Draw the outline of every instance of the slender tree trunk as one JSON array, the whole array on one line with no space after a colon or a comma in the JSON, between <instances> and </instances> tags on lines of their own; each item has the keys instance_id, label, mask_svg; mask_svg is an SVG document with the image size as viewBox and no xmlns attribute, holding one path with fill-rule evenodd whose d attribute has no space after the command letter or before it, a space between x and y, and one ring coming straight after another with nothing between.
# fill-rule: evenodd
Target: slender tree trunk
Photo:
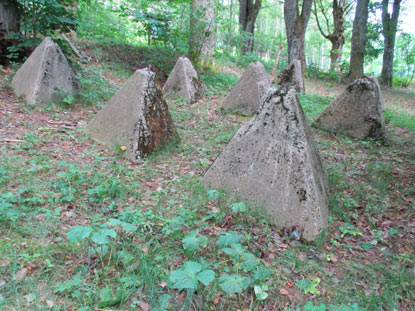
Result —
<instances>
[{"instance_id":1,"label":"slender tree trunk","mask_svg":"<svg viewBox=\"0 0 415 311\"><path fill-rule=\"evenodd\" d=\"M322 35L331 42L332 47L330 53L330 70L333 71L339 72L340 68L339 63L341 62L342 50L345 41L344 36L344 29L345 17L350 9L353 2L346 0L333 0L332 11L333 27L333 31L330 31L329 26L329 21L330 17L325 10L323 0L315 0L314 3L315 4L313 12L316 18L318 28ZM327 34L323 29L320 23L319 13L321 13L325 21L327 28Z\"/></svg>"},{"instance_id":2,"label":"slender tree trunk","mask_svg":"<svg viewBox=\"0 0 415 311\"><path fill-rule=\"evenodd\" d=\"M239 0L239 17L240 31L243 39L243 43L241 49L243 54L253 51L254 41L255 22L262 4L261 0L245 0Z\"/></svg>"},{"instance_id":3,"label":"slender tree trunk","mask_svg":"<svg viewBox=\"0 0 415 311\"><path fill-rule=\"evenodd\" d=\"M18 5L17 1L13 0L0 0L0 37L8 38L11 32L15 32L15 33L19 32L19 16Z\"/></svg>"},{"instance_id":4,"label":"slender tree trunk","mask_svg":"<svg viewBox=\"0 0 415 311\"><path fill-rule=\"evenodd\" d=\"M228 46L231 50L232 44L232 35L233 17L233 0L230 0L229 15L229 24L228 41Z\"/></svg>"},{"instance_id":5,"label":"slender tree trunk","mask_svg":"<svg viewBox=\"0 0 415 311\"><path fill-rule=\"evenodd\" d=\"M366 34L367 28L366 26L368 18L368 10L369 0L358 0L356 8L355 19L354 19L352 35L350 63L349 76L350 79L354 80L358 78L363 75L364 69L364 58L366 42Z\"/></svg>"},{"instance_id":6,"label":"slender tree trunk","mask_svg":"<svg viewBox=\"0 0 415 311\"><path fill-rule=\"evenodd\" d=\"M332 47L330 53L330 71L340 72L340 66L339 66L341 61L343 44L344 44L344 41L342 42L338 40L333 40L332 42L331 40Z\"/></svg>"},{"instance_id":7,"label":"slender tree trunk","mask_svg":"<svg viewBox=\"0 0 415 311\"><path fill-rule=\"evenodd\" d=\"M288 47L288 61L290 64L293 60L298 59L301 61L303 74L306 69L305 65L304 46L305 33L308 23L311 12L312 0L302 0L301 14L299 16L299 9L298 0L284 0L284 17L286 28L287 39Z\"/></svg>"},{"instance_id":8,"label":"slender tree trunk","mask_svg":"<svg viewBox=\"0 0 415 311\"><path fill-rule=\"evenodd\" d=\"M388 12L389 0L382 0L382 21L384 41L384 47L383 62L380 80L382 84L392 86L393 78L393 66L394 50L395 40L400 9L401 0L394 0L393 5L392 17Z\"/></svg>"},{"instance_id":9,"label":"slender tree trunk","mask_svg":"<svg viewBox=\"0 0 415 311\"><path fill-rule=\"evenodd\" d=\"M190 21L189 51L190 59L195 62L211 62L214 52L215 39L214 32L214 0L191 0Z\"/></svg>"}]
</instances>

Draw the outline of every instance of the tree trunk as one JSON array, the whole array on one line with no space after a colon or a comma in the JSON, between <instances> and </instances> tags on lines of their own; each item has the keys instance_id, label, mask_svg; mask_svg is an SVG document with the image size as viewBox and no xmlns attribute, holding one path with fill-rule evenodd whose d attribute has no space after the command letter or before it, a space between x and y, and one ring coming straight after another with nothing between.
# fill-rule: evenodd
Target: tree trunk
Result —
<instances>
[{"instance_id":1,"label":"tree trunk","mask_svg":"<svg viewBox=\"0 0 415 311\"><path fill-rule=\"evenodd\" d=\"M254 41L255 22L262 4L261 0L245 0L239 0L239 17L240 29L241 35L243 39L243 43L241 49L243 54L253 51Z\"/></svg>"},{"instance_id":2,"label":"tree trunk","mask_svg":"<svg viewBox=\"0 0 415 311\"><path fill-rule=\"evenodd\" d=\"M400 6L402 0L394 0L393 6L392 17L388 12L389 0L382 0L382 21L384 41L384 47L383 62L380 80L381 83L385 85L392 86L393 78L393 69L394 47L398 21Z\"/></svg>"},{"instance_id":3,"label":"tree trunk","mask_svg":"<svg viewBox=\"0 0 415 311\"><path fill-rule=\"evenodd\" d=\"M189 51L190 58L194 62L211 62L214 52L215 39L214 32L214 0L191 0L190 21Z\"/></svg>"},{"instance_id":4,"label":"tree trunk","mask_svg":"<svg viewBox=\"0 0 415 311\"><path fill-rule=\"evenodd\" d=\"M335 40L331 41L332 47L330 53L330 71L340 72L340 65L342 54L342 50L344 43L344 37L342 42L339 40Z\"/></svg>"},{"instance_id":5,"label":"tree trunk","mask_svg":"<svg viewBox=\"0 0 415 311\"><path fill-rule=\"evenodd\" d=\"M19 32L19 16L18 5L17 1L13 0L0 0L0 38L8 38L11 32Z\"/></svg>"},{"instance_id":6,"label":"tree trunk","mask_svg":"<svg viewBox=\"0 0 415 311\"><path fill-rule=\"evenodd\" d=\"M333 22L333 31L330 31L329 26L329 19L328 15L325 10L323 2L320 0L314 0L315 5L314 14L316 18L318 28L322 35L331 42L332 47L330 53L330 71L340 72L340 68L339 64L341 60L342 53L342 49L344 45L345 41L344 36L344 29L345 17L350 9L353 2L346 0L333 0L332 12ZM320 23L318 12L321 12L323 16L327 26L327 34L323 29ZM316 9L318 4L318 10Z\"/></svg>"},{"instance_id":7,"label":"tree trunk","mask_svg":"<svg viewBox=\"0 0 415 311\"><path fill-rule=\"evenodd\" d=\"M367 28L366 26L368 18L368 10L369 0L358 0L356 8L355 19L354 19L352 35L351 50L349 76L350 79L354 80L358 78L363 75L364 69L364 59L366 40L366 32Z\"/></svg>"},{"instance_id":8,"label":"tree trunk","mask_svg":"<svg viewBox=\"0 0 415 311\"><path fill-rule=\"evenodd\" d=\"M305 33L308 23L311 12L312 0L303 0L302 5L301 11L301 15L299 15L299 9L298 0L284 0L284 17L286 28L287 39L288 47L288 62L290 63L294 60L298 59L301 61L303 74L306 69L305 64L304 47L304 43Z\"/></svg>"}]
</instances>

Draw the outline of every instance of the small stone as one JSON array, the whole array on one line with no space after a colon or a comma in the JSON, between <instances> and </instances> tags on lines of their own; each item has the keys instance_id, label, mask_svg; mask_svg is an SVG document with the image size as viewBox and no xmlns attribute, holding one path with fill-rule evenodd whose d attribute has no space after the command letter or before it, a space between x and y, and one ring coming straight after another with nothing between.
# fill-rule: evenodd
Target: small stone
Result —
<instances>
[{"instance_id":1,"label":"small stone","mask_svg":"<svg viewBox=\"0 0 415 311\"><path fill-rule=\"evenodd\" d=\"M305 91L305 87L304 80L302 72L301 61L299 60L294 60L285 69L278 74L276 81L278 85L284 85L287 87L293 87L296 91L300 93L304 93Z\"/></svg>"},{"instance_id":2,"label":"small stone","mask_svg":"<svg viewBox=\"0 0 415 311\"><path fill-rule=\"evenodd\" d=\"M355 138L362 139L370 137L379 140L385 140L386 135L383 114L384 104L378 80L373 76L363 76L349 85L344 92L337 97L320 115L315 121L316 125L324 129L339 133L346 134Z\"/></svg>"},{"instance_id":3,"label":"small stone","mask_svg":"<svg viewBox=\"0 0 415 311\"><path fill-rule=\"evenodd\" d=\"M140 162L158 148L169 141L178 140L178 136L166 103L162 96L161 91L155 86L155 73L147 69L139 69L128 80L125 84L97 114L87 127L87 132L89 132L93 138L104 143L113 150L117 149L127 158L134 162Z\"/></svg>"},{"instance_id":4,"label":"small stone","mask_svg":"<svg viewBox=\"0 0 415 311\"><path fill-rule=\"evenodd\" d=\"M46 37L43 41L33 52L23 65L19 68L14 77L11 85L16 95L25 97L27 103L33 105L39 103L48 102L61 97L73 95L80 91L80 85L67 60L60 48L50 37Z\"/></svg>"},{"instance_id":5,"label":"small stone","mask_svg":"<svg viewBox=\"0 0 415 311\"><path fill-rule=\"evenodd\" d=\"M178 95L188 100L193 103L199 99L206 88L203 82L194 68L191 62L188 58L184 57L179 57L167 80L164 85L162 90L164 94L173 93Z\"/></svg>"},{"instance_id":6,"label":"small stone","mask_svg":"<svg viewBox=\"0 0 415 311\"><path fill-rule=\"evenodd\" d=\"M276 225L283 227L292 227L297 226L303 230L303 239L312 240L328 225L328 180L308 124L294 89L286 91L282 88L270 93L269 97L265 99L263 106L250 121L245 123L237 132L203 177L204 183L211 189L221 189L229 193L231 197L240 200L252 201L265 208Z\"/></svg>"},{"instance_id":7,"label":"small stone","mask_svg":"<svg viewBox=\"0 0 415 311\"><path fill-rule=\"evenodd\" d=\"M268 90L271 86L271 81L262 63L258 61L255 61L250 64L228 96L223 105L224 109L236 110L245 115L251 115L257 111L261 106Z\"/></svg>"}]
</instances>

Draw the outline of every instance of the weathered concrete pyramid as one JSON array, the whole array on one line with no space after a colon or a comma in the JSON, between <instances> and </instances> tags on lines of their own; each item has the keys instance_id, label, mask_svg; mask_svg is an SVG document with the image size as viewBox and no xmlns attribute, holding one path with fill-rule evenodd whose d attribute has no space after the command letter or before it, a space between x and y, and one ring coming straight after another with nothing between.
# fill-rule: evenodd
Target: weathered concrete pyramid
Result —
<instances>
[{"instance_id":1,"label":"weathered concrete pyramid","mask_svg":"<svg viewBox=\"0 0 415 311\"><path fill-rule=\"evenodd\" d=\"M238 110L245 115L251 115L257 111L262 104L265 95L267 91L271 86L271 81L262 63L258 61L255 61L250 64L228 96L223 105L224 109Z\"/></svg>"},{"instance_id":2,"label":"weathered concrete pyramid","mask_svg":"<svg viewBox=\"0 0 415 311\"><path fill-rule=\"evenodd\" d=\"M147 69L142 69L136 71L128 80L124 85L97 114L87 127L87 131L97 140L103 142L113 149L119 148L124 149L124 155L133 162L139 162L163 144L171 140L178 139L178 136L166 103L162 96L161 91L155 86L155 73Z\"/></svg>"},{"instance_id":3,"label":"weathered concrete pyramid","mask_svg":"<svg viewBox=\"0 0 415 311\"><path fill-rule=\"evenodd\" d=\"M328 224L328 185L327 176L314 142L311 131L298 100L295 90L291 89L287 91L281 88L272 92L266 99L262 107L251 120L243 125L208 170L203 178L204 182L208 187L224 190L233 197L255 202L265 207L275 223L280 226L293 226L298 225L304 229L303 236L309 240L314 239Z\"/></svg>"},{"instance_id":4,"label":"weathered concrete pyramid","mask_svg":"<svg viewBox=\"0 0 415 311\"><path fill-rule=\"evenodd\" d=\"M170 93L174 93L182 97L187 99L191 102L195 102L200 98L206 87L203 82L198 75L191 62L188 58L184 57L179 57L176 63L162 89L164 94Z\"/></svg>"},{"instance_id":5,"label":"weathered concrete pyramid","mask_svg":"<svg viewBox=\"0 0 415 311\"><path fill-rule=\"evenodd\" d=\"M285 85L288 87L293 87L297 92L304 93L305 89L304 79L303 76L301 66L301 61L299 60L293 60L290 64L289 66L288 66L278 74L276 81L278 85Z\"/></svg>"},{"instance_id":6,"label":"weathered concrete pyramid","mask_svg":"<svg viewBox=\"0 0 415 311\"><path fill-rule=\"evenodd\" d=\"M66 58L59 47L51 38L47 37L43 41L33 52L30 56L17 72L12 81L12 87L18 96L24 95L28 104L34 104L51 101L57 98L69 95L73 95L80 90L80 85L69 64Z\"/></svg>"},{"instance_id":7,"label":"weathered concrete pyramid","mask_svg":"<svg viewBox=\"0 0 415 311\"><path fill-rule=\"evenodd\" d=\"M337 97L321 114L316 120L317 125L325 129L340 133L347 134L355 138L361 139L369 137L380 140L385 140L385 129L383 113L384 104L378 80L373 76L363 76L349 85L344 92Z\"/></svg>"}]
</instances>

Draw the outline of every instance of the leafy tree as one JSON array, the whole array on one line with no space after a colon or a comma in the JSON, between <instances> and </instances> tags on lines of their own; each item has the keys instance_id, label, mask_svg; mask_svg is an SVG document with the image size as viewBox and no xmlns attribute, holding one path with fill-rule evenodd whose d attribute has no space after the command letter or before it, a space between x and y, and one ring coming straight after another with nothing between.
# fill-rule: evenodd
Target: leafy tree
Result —
<instances>
[{"instance_id":1,"label":"leafy tree","mask_svg":"<svg viewBox=\"0 0 415 311\"><path fill-rule=\"evenodd\" d=\"M254 40L255 22L261 7L262 1L260 0L239 0L239 17L240 29L242 36L243 40L243 44L241 48L242 53L244 54L249 51L249 52L253 52Z\"/></svg>"},{"instance_id":2,"label":"leafy tree","mask_svg":"<svg viewBox=\"0 0 415 311\"><path fill-rule=\"evenodd\" d=\"M284 0L284 18L286 29L287 40L288 46L288 61L289 63L296 59L301 60L303 72L305 71L305 64L304 45L305 33L308 23L311 12L312 4L312 0L303 0L301 7L301 14L298 13L300 12L299 1L297 0Z\"/></svg>"},{"instance_id":3,"label":"leafy tree","mask_svg":"<svg viewBox=\"0 0 415 311\"><path fill-rule=\"evenodd\" d=\"M369 0L358 0L357 2L355 16L353 26L352 41L350 61L349 76L352 80L356 79L363 75L363 71L365 51L366 42L367 24L369 9Z\"/></svg>"},{"instance_id":4,"label":"leafy tree","mask_svg":"<svg viewBox=\"0 0 415 311\"><path fill-rule=\"evenodd\" d=\"M352 7L353 3L352 1L344 0L333 0L332 7L332 26L331 25L327 5L323 0L314 0L314 8L313 12L316 19L317 25L320 32L324 38L328 39L331 43L332 47L330 53L330 71L335 71L339 72L340 68L339 64L341 60L342 52L343 47L345 42L344 34L345 28L345 18L349 12ZM320 24L319 16L318 12L321 12L325 22L326 30L324 30L324 26ZM330 30L331 26L333 28L334 29Z\"/></svg>"},{"instance_id":5,"label":"leafy tree","mask_svg":"<svg viewBox=\"0 0 415 311\"><path fill-rule=\"evenodd\" d=\"M394 52L395 40L397 29L400 7L402 0L394 0L393 5L392 14L390 14L388 10L389 4L389 0L382 0L382 27L384 39L384 45L383 62L380 80L383 84L387 85L392 86L393 68L393 62Z\"/></svg>"},{"instance_id":6,"label":"leafy tree","mask_svg":"<svg viewBox=\"0 0 415 311\"><path fill-rule=\"evenodd\" d=\"M214 0L191 0L190 21L189 51L189 53L191 60L197 62L210 63L214 53L215 40L214 33Z\"/></svg>"}]
</instances>

